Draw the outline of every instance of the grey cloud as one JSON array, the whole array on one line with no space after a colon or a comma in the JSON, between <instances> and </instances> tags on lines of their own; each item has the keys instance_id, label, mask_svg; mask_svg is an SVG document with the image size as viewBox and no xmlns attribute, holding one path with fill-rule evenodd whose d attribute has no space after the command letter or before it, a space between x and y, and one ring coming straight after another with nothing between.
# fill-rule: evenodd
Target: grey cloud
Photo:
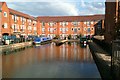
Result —
<instances>
[{"instance_id":1,"label":"grey cloud","mask_svg":"<svg viewBox=\"0 0 120 80\"><path fill-rule=\"evenodd\" d=\"M61 3L49 2L36 2L38 3L34 2L26 2L16 3L18 2L14 3L12 2L7 5L14 9L20 11L24 12L28 14L36 16L43 15L78 15L77 8L73 5L69 3L65 3L59 2ZM74 11L71 11L72 10Z\"/></svg>"},{"instance_id":2,"label":"grey cloud","mask_svg":"<svg viewBox=\"0 0 120 80\"><path fill-rule=\"evenodd\" d=\"M33 16L73 16L82 15L97 14L104 14L105 7L104 3L96 2L92 3L94 2L85 2L82 0L80 0L84 2L81 2L77 5L76 6L77 2L64 2L60 1L56 2L8 2L8 7L9 7L16 10L20 11Z\"/></svg>"},{"instance_id":3,"label":"grey cloud","mask_svg":"<svg viewBox=\"0 0 120 80\"><path fill-rule=\"evenodd\" d=\"M84 6L81 6L85 9L83 10L88 14L105 14L105 3L103 2L84 2L83 0L82 5ZM82 13L81 11L80 14ZM83 11L83 13L84 13L84 12ZM89 13L87 13L87 12L88 12Z\"/></svg>"}]
</instances>

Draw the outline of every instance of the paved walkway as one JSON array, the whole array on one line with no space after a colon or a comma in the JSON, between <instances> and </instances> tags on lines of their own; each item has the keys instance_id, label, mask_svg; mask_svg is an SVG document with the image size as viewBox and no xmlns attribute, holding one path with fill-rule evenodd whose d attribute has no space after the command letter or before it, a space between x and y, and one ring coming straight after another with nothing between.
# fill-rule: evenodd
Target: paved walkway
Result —
<instances>
[{"instance_id":1,"label":"paved walkway","mask_svg":"<svg viewBox=\"0 0 120 80\"><path fill-rule=\"evenodd\" d=\"M110 78L108 80L113 80L112 79L111 74L111 56L106 52L99 46L95 43L94 42L90 42L92 43L89 43L89 47L91 52L92 52L93 57L100 72L101 76L103 79L103 80L107 80L106 78Z\"/></svg>"}]
</instances>

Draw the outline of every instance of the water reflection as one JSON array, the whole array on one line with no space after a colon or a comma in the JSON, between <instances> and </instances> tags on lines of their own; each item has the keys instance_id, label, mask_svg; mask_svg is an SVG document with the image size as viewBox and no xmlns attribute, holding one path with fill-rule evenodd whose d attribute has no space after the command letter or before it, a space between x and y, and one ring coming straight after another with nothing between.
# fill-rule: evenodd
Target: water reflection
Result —
<instances>
[{"instance_id":1,"label":"water reflection","mask_svg":"<svg viewBox=\"0 0 120 80\"><path fill-rule=\"evenodd\" d=\"M90 74L87 76L85 75L85 72L88 74L89 72L86 72L86 70L84 72L82 72L82 74L83 76L82 77L100 77L98 70L97 70L96 65L95 65L91 53L90 53L88 46L85 48L81 48L80 45L74 42L73 43L67 43L60 46L56 46L55 43L46 44L46 45L39 45L32 48L25 49L24 51L21 51L14 54L7 55L3 56L2 64L3 63L3 77L16 77L17 76L17 77L35 77L36 75L34 74L34 76L32 75L32 76L29 75L29 76L28 75L26 76L26 75L23 75L21 76L21 74L24 74L26 72L27 73L28 72L28 74L32 73L33 71L37 71L35 73L38 73L37 75L39 74L39 76L36 77L40 77L41 76L41 77L56 77L56 76L61 78L61 77L80 77L80 75L81 73L72 74L72 73L71 74L69 73L70 71L67 71L66 74L64 76L62 74L63 74L63 72L60 72L61 67L57 66L60 65L60 66L63 66L64 65L64 68L62 68L63 70L65 69L65 70L67 70L67 67L69 69L70 66L70 70L72 67L77 67L78 68L76 72L80 70L80 72L81 72L81 70L84 70L83 68L83 64L86 65L85 67L87 67L85 69L88 69L89 67L94 66L92 67L94 72L94 75L92 76ZM46 70L46 74L45 74L46 76L43 75L42 73L45 73L44 71L42 73L39 73L39 71L42 71L44 68L52 68L51 70L53 69L52 71L50 71L48 70L48 72L47 72L47 70ZM55 73L57 74L53 76L52 75L49 75L47 74L49 72L55 71L54 68L57 69ZM37 66L37 68L33 68L34 65L36 65ZM30 69L30 70L26 71L27 69ZM79 67L82 66L82 68ZM22 73L22 70L23 70L23 73ZM71 75L68 75L68 73ZM51 65L52 67L50 67ZM73 69L73 71L75 70ZM95 74L96 76L94 76ZM36 69L36 70L33 70Z\"/></svg>"}]
</instances>

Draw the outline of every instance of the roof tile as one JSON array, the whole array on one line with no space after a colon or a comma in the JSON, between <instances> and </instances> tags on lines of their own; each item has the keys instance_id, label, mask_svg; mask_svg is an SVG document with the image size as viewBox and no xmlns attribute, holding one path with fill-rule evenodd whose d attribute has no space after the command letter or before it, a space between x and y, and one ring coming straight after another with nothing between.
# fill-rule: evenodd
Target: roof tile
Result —
<instances>
[{"instance_id":1,"label":"roof tile","mask_svg":"<svg viewBox=\"0 0 120 80\"><path fill-rule=\"evenodd\" d=\"M10 13L13 14L27 18L34 20L36 19L34 17L24 13L14 10L10 8L9 9Z\"/></svg>"},{"instance_id":2,"label":"roof tile","mask_svg":"<svg viewBox=\"0 0 120 80\"><path fill-rule=\"evenodd\" d=\"M38 20L41 22L52 22L50 21L57 22L61 22L65 21L69 22L74 21L92 21L105 19L105 15L101 14L102 15L97 15L83 16L41 16L37 17L37 21Z\"/></svg>"}]
</instances>

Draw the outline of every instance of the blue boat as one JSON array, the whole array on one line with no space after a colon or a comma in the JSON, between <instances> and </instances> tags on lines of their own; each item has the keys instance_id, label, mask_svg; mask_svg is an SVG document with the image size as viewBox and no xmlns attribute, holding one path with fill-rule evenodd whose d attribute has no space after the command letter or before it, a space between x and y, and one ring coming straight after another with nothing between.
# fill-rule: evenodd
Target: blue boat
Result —
<instances>
[{"instance_id":1,"label":"blue boat","mask_svg":"<svg viewBox=\"0 0 120 80\"><path fill-rule=\"evenodd\" d=\"M33 43L34 45L43 43L48 42L52 40L50 37L35 37Z\"/></svg>"}]
</instances>

